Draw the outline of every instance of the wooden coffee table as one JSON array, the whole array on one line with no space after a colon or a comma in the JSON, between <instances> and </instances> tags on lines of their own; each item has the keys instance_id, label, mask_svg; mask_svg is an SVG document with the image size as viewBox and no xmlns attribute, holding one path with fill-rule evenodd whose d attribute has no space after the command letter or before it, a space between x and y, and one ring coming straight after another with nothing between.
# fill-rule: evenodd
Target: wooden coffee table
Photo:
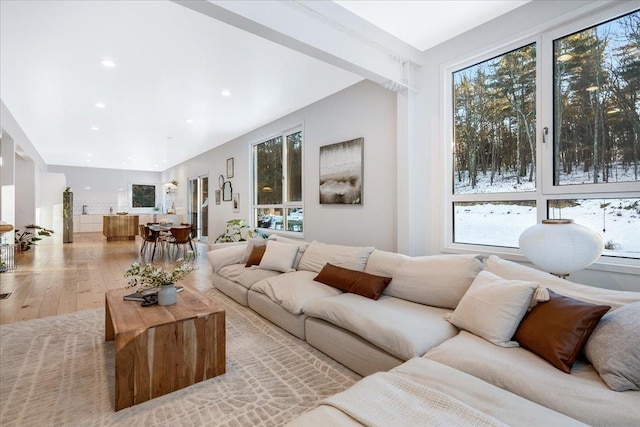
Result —
<instances>
[{"instance_id":1,"label":"wooden coffee table","mask_svg":"<svg viewBox=\"0 0 640 427\"><path fill-rule=\"evenodd\" d=\"M122 300L123 296L131 293L131 289L117 289L108 291L105 296L105 340L115 340L115 411L120 410L216 376L225 373L225 312L205 295L195 289L184 285L184 290L178 294L178 301L176 305L142 307L140 302Z\"/></svg>"}]
</instances>

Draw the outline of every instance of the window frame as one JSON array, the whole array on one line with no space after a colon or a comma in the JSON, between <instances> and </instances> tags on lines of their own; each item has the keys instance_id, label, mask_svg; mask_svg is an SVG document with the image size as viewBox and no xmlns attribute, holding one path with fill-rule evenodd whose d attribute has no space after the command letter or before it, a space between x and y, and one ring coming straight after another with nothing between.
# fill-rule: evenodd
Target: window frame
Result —
<instances>
[{"instance_id":1,"label":"window frame","mask_svg":"<svg viewBox=\"0 0 640 427\"><path fill-rule=\"evenodd\" d=\"M553 40L595 26L637 10L631 4L617 4L604 7L593 13L581 14L545 28L537 28L529 34L510 41L495 45L484 51L468 56L463 60L450 62L441 66L441 76L443 84L442 97L443 142L445 146L444 173L444 204L442 213L443 223L440 248L442 252L494 254L518 261L528 261L518 248L454 242L454 202L467 202L536 200L537 223L548 217L548 200L560 199L601 198L639 198L638 182L586 184L568 184L554 187L553 165ZM536 152L535 191L482 193L476 194L454 194L454 119L453 100L454 84L453 73L531 44L536 43ZM640 259L603 256L589 268L606 271L637 274L640 266ZM543 138L544 127L549 131Z\"/></svg>"},{"instance_id":2,"label":"window frame","mask_svg":"<svg viewBox=\"0 0 640 427\"><path fill-rule=\"evenodd\" d=\"M252 226L257 223L256 210L263 208L271 208L282 209L283 215L283 227L281 230L256 227L259 231L270 234L275 234L304 239L304 233L305 224L304 215L304 199L305 191L304 178L305 162L304 149L305 145L304 140L305 135L304 122L284 128L283 130L262 138L249 144L249 154L251 173L251 180L250 184L251 194L251 206L250 219ZM256 146L279 137L282 138L282 204L267 204L261 205L257 204L256 181L257 171L254 156L254 149ZM297 132L301 132L301 201L288 201L288 151L287 136ZM303 226L300 232L286 230L287 222L287 209L298 208L303 209Z\"/></svg>"}]
</instances>

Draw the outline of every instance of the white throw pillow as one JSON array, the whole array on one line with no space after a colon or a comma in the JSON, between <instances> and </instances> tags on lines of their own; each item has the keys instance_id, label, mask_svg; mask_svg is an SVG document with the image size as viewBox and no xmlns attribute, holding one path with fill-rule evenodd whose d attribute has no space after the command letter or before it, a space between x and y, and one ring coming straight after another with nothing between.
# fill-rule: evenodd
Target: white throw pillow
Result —
<instances>
[{"instance_id":1,"label":"white throw pillow","mask_svg":"<svg viewBox=\"0 0 640 427\"><path fill-rule=\"evenodd\" d=\"M611 389L617 391L640 390L640 302L626 305L604 315L595 328L585 346L585 353L600 376Z\"/></svg>"},{"instance_id":2,"label":"white throw pillow","mask_svg":"<svg viewBox=\"0 0 640 427\"><path fill-rule=\"evenodd\" d=\"M258 268L263 269L284 272L288 272L295 271L292 267L298 251L298 246L270 240L268 241L266 250L259 264Z\"/></svg>"},{"instance_id":3,"label":"white throw pillow","mask_svg":"<svg viewBox=\"0 0 640 427\"><path fill-rule=\"evenodd\" d=\"M526 313L535 291L538 287L537 283L514 280L506 280L486 271L480 271L453 313L448 317L450 322L458 328L466 330L495 344L502 347L517 347L518 343L511 340L518 326Z\"/></svg>"},{"instance_id":4,"label":"white throw pillow","mask_svg":"<svg viewBox=\"0 0 640 427\"><path fill-rule=\"evenodd\" d=\"M431 306L455 309L465 293L483 267L482 262L474 255L436 255L410 258L404 261L393 274L393 280L386 289L384 293L388 295Z\"/></svg>"},{"instance_id":5,"label":"white throw pillow","mask_svg":"<svg viewBox=\"0 0 640 427\"><path fill-rule=\"evenodd\" d=\"M293 269L297 270L300 261L306 249L310 243L303 240L289 238L274 234L269 236L269 240L274 240L280 242L294 245L298 245L298 252L292 266Z\"/></svg>"}]
</instances>

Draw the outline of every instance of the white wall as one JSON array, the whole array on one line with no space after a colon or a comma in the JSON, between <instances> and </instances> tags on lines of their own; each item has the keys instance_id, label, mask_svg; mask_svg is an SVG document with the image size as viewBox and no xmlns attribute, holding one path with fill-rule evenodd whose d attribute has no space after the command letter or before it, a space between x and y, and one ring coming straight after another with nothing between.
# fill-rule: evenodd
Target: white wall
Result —
<instances>
[{"instance_id":1,"label":"white wall","mask_svg":"<svg viewBox=\"0 0 640 427\"><path fill-rule=\"evenodd\" d=\"M15 156L15 185L18 190L15 195L15 209L16 227L23 227L29 224L36 224L36 193L35 195L36 186L35 163L29 159L24 159L19 156Z\"/></svg>"},{"instance_id":2,"label":"white wall","mask_svg":"<svg viewBox=\"0 0 640 427\"><path fill-rule=\"evenodd\" d=\"M176 179L180 182L186 181L187 177L203 173L209 173L211 202L209 206L210 240L223 232L226 221L233 218L250 219L250 146L274 134L303 123L304 129L303 157L304 167L303 189L304 193L304 238L309 241L313 240L354 245L372 245L383 250L395 250L397 245L396 226L396 94L368 81L364 81L264 126L173 168L163 174L163 179ZM319 205L319 147L364 136L364 185L363 206ZM213 201L213 192L217 187L218 175L226 173L226 158L234 157L235 175L231 180L234 193L240 193L240 214L233 214L231 202L223 202L217 207ZM179 197L184 189L179 188Z\"/></svg>"},{"instance_id":3,"label":"white wall","mask_svg":"<svg viewBox=\"0 0 640 427\"><path fill-rule=\"evenodd\" d=\"M157 185L156 199L158 204L163 203L163 191L161 187L161 174L157 172L151 172L124 170L50 165L47 171L64 174L66 178L66 186L70 186L74 194L74 207L73 211L74 215L82 214L82 205L88 205L88 214L108 214L110 206L115 211L126 211L132 213L143 213L152 212L152 209L132 209L131 204L131 197L130 192L132 183Z\"/></svg>"},{"instance_id":4,"label":"white wall","mask_svg":"<svg viewBox=\"0 0 640 427\"><path fill-rule=\"evenodd\" d=\"M37 224L43 227L55 231L52 236L45 238L38 242L38 245L44 244L63 243L63 192L65 188L65 178L64 174L58 173L41 173L40 176L40 198Z\"/></svg>"}]
</instances>

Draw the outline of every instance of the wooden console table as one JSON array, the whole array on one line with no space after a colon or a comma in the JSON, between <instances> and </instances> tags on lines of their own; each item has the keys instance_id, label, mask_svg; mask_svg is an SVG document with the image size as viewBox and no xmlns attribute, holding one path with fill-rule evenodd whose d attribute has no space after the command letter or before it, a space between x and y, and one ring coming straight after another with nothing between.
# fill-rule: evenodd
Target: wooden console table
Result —
<instances>
[{"instance_id":1,"label":"wooden console table","mask_svg":"<svg viewBox=\"0 0 640 427\"><path fill-rule=\"evenodd\" d=\"M105 340L115 340L115 410L117 411L225 373L225 312L202 293L185 285L184 290L178 294L178 301L176 305L142 307L140 302L122 300L124 295L131 293L131 289L117 289L108 291L105 296Z\"/></svg>"},{"instance_id":2,"label":"wooden console table","mask_svg":"<svg viewBox=\"0 0 640 427\"><path fill-rule=\"evenodd\" d=\"M126 240L135 240L135 237L138 233L139 218L138 215L105 215L103 218L103 233L107 240L107 241Z\"/></svg>"}]
</instances>

